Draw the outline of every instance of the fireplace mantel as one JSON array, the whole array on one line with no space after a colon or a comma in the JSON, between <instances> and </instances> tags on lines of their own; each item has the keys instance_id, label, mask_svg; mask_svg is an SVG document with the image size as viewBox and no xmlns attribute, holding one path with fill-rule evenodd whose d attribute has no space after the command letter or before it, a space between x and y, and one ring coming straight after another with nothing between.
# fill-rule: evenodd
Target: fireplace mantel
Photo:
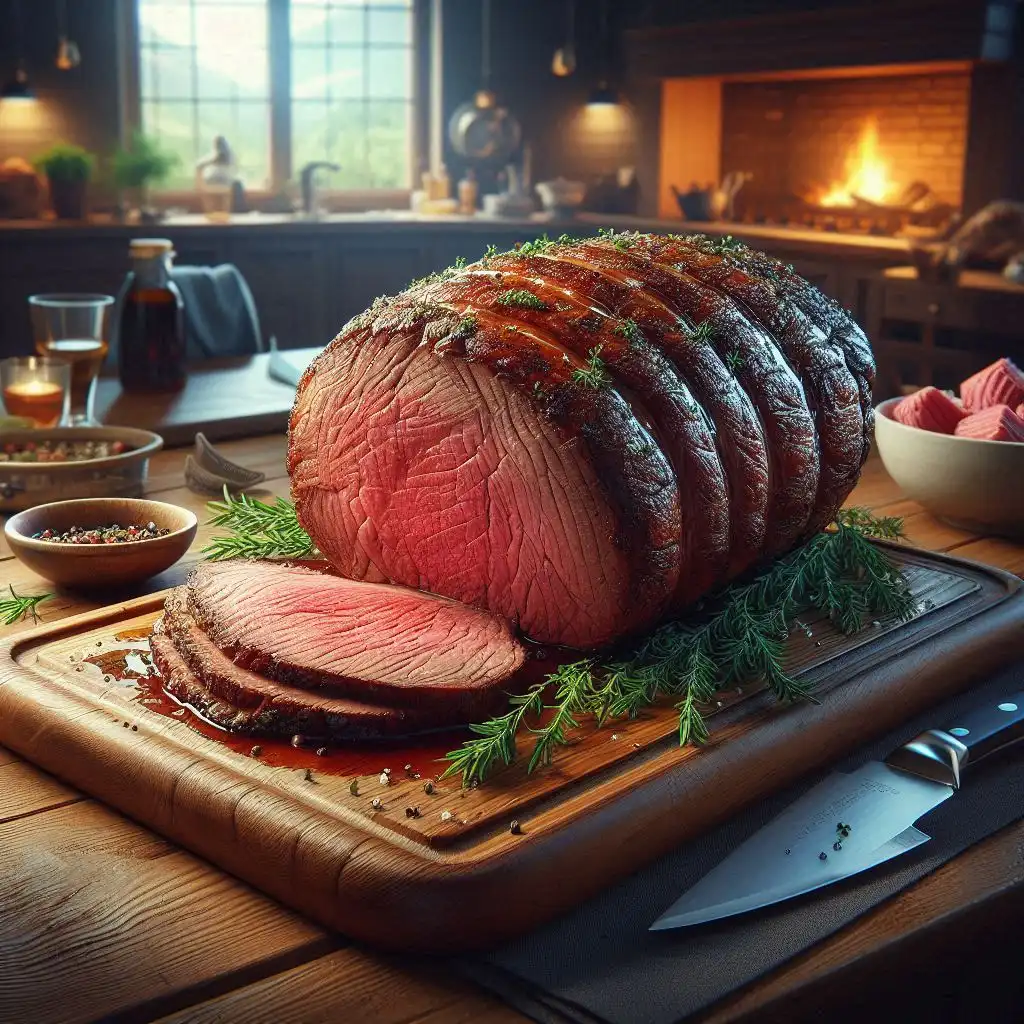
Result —
<instances>
[{"instance_id":1,"label":"fireplace mantel","mask_svg":"<svg viewBox=\"0 0 1024 1024\"><path fill-rule=\"evenodd\" d=\"M947 61L1007 61L1013 54L1014 0L887 0L834 9L781 13L753 18L696 22L672 27L633 30L626 33L625 60L630 79L741 75L764 72Z\"/></svg>"}]
</instances>

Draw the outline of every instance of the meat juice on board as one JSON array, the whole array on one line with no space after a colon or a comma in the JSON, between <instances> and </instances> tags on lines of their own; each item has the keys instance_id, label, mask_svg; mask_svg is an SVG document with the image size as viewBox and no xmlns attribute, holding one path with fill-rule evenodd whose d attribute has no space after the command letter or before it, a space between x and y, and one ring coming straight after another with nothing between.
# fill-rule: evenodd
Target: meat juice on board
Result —
<instances>
[{"instance_id":1,"label":"meat juice on board","mask_svg":"<svg viewBox=\"0 0 1024 1024\"><path fill-rule=\"evenodd\" d=\"M465 730L447 729L387 742L329 746L325 755L316 753L321 748L314 736L301 746L295 746L287 739L261 737L231 733L205 718L189 705L181 703L164 690L163 681L147 649L133 646L113 647L82 659L87 663L95 665L118 682L131 684L136 689L132 698L150 712L182 722L199 734L216 741L241 755L250 756L271 767L285 767L347 777L378 775L386 766L399 773L407 764L425 780L438 776L445 768L444 755L465 740ZM522 668L511 691L524 690L553 670L560 659L537 649ZM116 634L114 642L127 643L148 639L150 629L135 629ZM260 749L257 755L251 754L254 748Z\"/></svg>"}]
</instances>

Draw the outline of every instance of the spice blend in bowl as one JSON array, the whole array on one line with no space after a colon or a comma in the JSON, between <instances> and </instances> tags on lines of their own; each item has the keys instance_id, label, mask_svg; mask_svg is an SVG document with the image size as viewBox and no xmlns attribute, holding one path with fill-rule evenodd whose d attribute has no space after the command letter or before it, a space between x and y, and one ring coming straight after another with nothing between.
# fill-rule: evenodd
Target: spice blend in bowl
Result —
<instances>
[{"instance_id":1,"label":"spice blend in bowl","mask_svg":"<svg viewBox=\"0 0 1024 1024\"><path fill-rule=\"evenodd\" d=\"M74 500L41 505L12 516L5 525L5 535L13 553L27 566L41 576L62 586L92 589L119 587L140 582L167 569L184 555L194 539L198 524L195 515L185 508L157 501L129 498L99 498Z\"/></svg>"},{"instance_id":2,"label":"spice blend in bowl","mask_svg":"<svg viewBox=\"0 0 1024 1024\"><path fill-rule=\"evenodd\" d=\"M79 544L103 544L139 542L161 536L167 536L171 531L166 527L159 527L151 521L147 524L123 526L115 523L90 528L73 525L65 531L55 531L48 528L33 534L32 539L56 543Z\"/></svg>"}]
</instances>

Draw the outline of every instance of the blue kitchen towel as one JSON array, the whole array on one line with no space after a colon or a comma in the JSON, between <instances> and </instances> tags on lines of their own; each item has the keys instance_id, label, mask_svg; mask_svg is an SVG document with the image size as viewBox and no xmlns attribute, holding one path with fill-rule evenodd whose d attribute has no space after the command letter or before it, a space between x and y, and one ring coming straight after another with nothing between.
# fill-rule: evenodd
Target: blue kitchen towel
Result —
<instances>
[{"instance_id":1,"label":"blue kitchen towel","mask_svg":"<svg viewBox=\"0 0 1024 1024\"><path fill-rule=\"evenodd\" d=\"M241 272L231 263L212 267L183 265L172 268L171 278L181 291L184 304L188 362L200 362L212 359L252 355L264 350L256 306L249 286ZM107 366L116 371L118 356L119 310L114 313L112 334Z\"/></svg>"}]
</instances>

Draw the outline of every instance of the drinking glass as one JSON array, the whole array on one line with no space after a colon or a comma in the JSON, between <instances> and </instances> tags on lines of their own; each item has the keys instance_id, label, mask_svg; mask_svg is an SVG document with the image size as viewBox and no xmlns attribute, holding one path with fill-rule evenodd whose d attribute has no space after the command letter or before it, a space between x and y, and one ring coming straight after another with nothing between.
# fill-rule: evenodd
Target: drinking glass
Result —
<instances>
[{"instance_id":1,"label":"drinking glass","mask_svg":"<svg viewBox=\"0 0 1024 1024\"><path fill-rule=\"evenodd\" d=\"M60 360L32 356L8 358L0 362L0 391L6 411L9 415L29 418L39 427L54 427L67 421L71 383L71 365Z\"/></svg>"},{"instance_id":2,"label":"drinking glass","mask_svg":"<svg viewBox=\"0 0 1024 1024\"><path fill-rule=\"evenodd\" d=\"M28 297L36 351L39 355L64 361L69 364L71 373L70 405L67 422L71 426L99 426L93 415L96 379L108 350L107 340L110 314L115 300L112 296L100 294L41 294Z\"/></svg>"}]
</instances>

